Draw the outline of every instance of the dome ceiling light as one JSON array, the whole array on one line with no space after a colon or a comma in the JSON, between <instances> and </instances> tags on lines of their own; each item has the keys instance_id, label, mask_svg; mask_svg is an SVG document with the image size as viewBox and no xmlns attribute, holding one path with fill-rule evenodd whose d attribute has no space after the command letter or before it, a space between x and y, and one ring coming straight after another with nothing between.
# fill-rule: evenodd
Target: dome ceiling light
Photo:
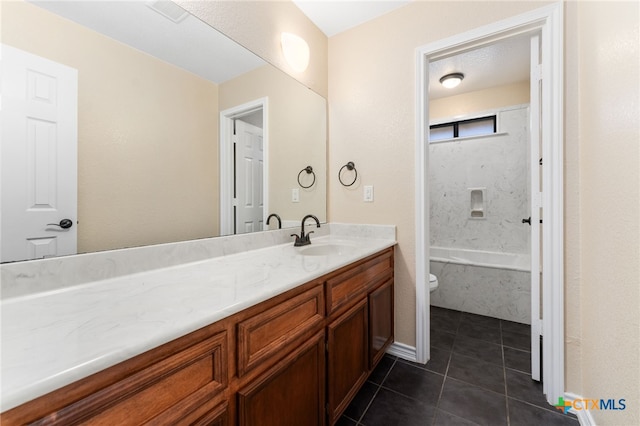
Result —
<instances>
[{"instance_id":1,"label":"dome ceiling light","mask_svg":"<svg viewBox=\"0 0 640 426\"><path fill-rule=\"evenodd\" d=\"M460 73L452 73L444 76L439 79L440 83L446 88L450 89L455 87L459 85L464 78L464 74Z\"/></svg>"}]
</instances>

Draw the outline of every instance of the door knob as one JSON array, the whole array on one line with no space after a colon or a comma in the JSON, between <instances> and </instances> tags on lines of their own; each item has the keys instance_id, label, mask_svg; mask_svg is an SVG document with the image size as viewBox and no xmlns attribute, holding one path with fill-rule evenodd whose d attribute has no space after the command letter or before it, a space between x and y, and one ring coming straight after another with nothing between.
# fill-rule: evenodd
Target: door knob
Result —
<instances>
[{"instance_id":1,"label":"door knob","mask_svg":"<svg viewBox=\"0 0 640 426\"><path fill-rule=\"evenodd\" d=\"M68 219L62 219L59 224L52 223L46 224L49 226L58 226L63 229L67 229L72 227L74 225L73 224L72 220Z\"/></svg>"}]
</instances>

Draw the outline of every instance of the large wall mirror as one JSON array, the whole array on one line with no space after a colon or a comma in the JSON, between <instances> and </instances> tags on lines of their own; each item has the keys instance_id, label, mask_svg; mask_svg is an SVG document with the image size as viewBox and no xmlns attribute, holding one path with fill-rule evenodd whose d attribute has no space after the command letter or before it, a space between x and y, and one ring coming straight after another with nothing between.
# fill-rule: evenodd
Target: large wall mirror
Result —
<instances>
[{"instance_id":1,"label":"large wall mirror","mask_svg":"<svg viewBox=\"0 0 640 426\"><path fill-rule=\"evenodd\" d=\"M264 221L273 212L281 218L284 227L298 225L304 214L313 214L326 223L326 100L171 2L119 1L17 1L2 3L2 62L3 66L2 107L2 262L75 253L82 253L275 229L277 219L268 228ZM75 237L75 247L68 250L62 240L66 235ZM65 213L63 203L75 204L75 213ZM68 170L77 171L75 178L62 176ZM18 236L17 228L32 227ZM16 247L21 248L15 256L8 255ZM12 77L23 81L18 84L11 83ZM311 166L313 173L302 171Z\"/></svg>"}]
</instances>

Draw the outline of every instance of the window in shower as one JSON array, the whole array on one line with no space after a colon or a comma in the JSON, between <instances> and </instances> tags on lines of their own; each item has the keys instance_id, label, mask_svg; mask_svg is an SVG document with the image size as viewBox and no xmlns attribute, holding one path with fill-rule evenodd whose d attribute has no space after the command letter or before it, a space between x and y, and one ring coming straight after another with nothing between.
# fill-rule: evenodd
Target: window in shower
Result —
<instances>
[{"instance_id":1,"label":"window in shower","mask_svg":"<svg viewBox=\"0 0 640 426\"><path fill-rule=\"evenodd\" d=\"M496 115L482 117L432 125L431 124L430 129L429 141L434 142L451 139L490 135L497 133L497 124Z\"/></svg>"}]
</instances>

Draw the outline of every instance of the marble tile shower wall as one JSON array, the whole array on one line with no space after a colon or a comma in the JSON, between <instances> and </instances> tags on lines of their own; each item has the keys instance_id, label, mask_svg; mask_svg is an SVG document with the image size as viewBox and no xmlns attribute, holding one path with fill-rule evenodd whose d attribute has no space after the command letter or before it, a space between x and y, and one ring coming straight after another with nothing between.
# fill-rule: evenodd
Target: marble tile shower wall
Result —
<instances>
[{"instance_id":1,"label":"marble tile shower wall","mask_svg":"<svg viewBox=\"0 0 640 426\"><path fill-rule=\"evenodd\" d=\"M430 187L430 245L439 247L468 249L521 254L529 252L529 228L520 221L529 216L528 127L528 106L518 106L504 109L498 113L498 131L499 135L431 144L429 153ZM484 209L485 219L470 218L470 188L486 188Z\"/></svg>"}]
</instances>

